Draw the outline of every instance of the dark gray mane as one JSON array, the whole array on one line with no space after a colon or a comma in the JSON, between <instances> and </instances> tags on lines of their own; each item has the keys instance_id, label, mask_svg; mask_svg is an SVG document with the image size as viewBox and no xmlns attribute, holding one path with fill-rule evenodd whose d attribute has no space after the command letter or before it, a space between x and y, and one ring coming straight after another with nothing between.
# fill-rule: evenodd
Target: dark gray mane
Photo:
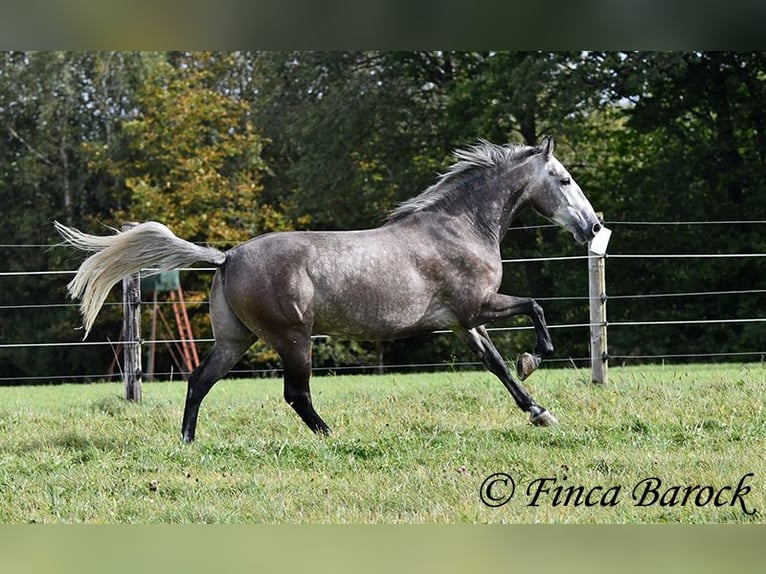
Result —
<instances>
[{"instance_id":1,"label":"dark gray mane","mask_svg":"<svg viewBox=\"0 0 766 574\"><path fill-rule=\"evenodd\" d=\"M449 199L459 192L459 186L453 185L468 173L478 169L489 169L505 165L525 159L536 152L538 148L515 144L497 145L481 139L479 142L467 149L458 149L454 151L454 156L457 161L449 167L447 171L439 175L438 181L417 196L403 202L389 214L387 220L391 222L399 220L413 213L420 211Z\"/></svg>"}]
</instances>

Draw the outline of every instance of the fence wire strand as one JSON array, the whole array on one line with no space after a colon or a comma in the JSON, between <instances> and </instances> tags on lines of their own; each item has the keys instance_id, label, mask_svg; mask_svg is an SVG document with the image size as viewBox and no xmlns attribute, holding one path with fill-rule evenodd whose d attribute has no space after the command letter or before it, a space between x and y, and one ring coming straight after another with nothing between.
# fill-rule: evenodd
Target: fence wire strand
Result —
<instances>
[{"instance_id":1,"label":"fence wire strand","mask_svg":"<svg viewBox=\"0 0 766 574\"><path fill-rule=\"evenodd\" d=\"M751 259L766 258L765 253L617 253L605 255L605 259L632 260L729 259ZM690 325L755 324L766 322L766 317L712 319L626 320L605 323L610 327L677 326ZM766 293L766 289L743 289L658 293L643 293L608 295L607 300L624 300L690 297L709 297L755 295ZM381 369L392 370L450 368L480 366L479 362L470 361L457 363L441 362L437 363L354 365L335 367L315 367L316 371L348 372ZM659 354L615 354L609 358L614 361L684 359L727 357L766 357L766 351L723 352L711 353ZM607 226L701 226L724 225L765 225L766 220L721 220L717 221L606 221ZM126 343L119 341L52 341L33 343L0 343L0 349L76 347L120 346ZM17 381L53 381L106 379L115 375L111 374L0 377L0 382ZM574 261L589 260L592 255L569 255L571 256L534 257L503 259L504 264ZM19 310L40 310L62 308L78 308L76 302L56 303L19 304L0 304L0 311ZM0 277L43 276L72 276L76 270L40 270L36 271L1 271ZM588 301L590 297L583 295L540 297L537 301ZM232 370L233 375L246 374L253 376L280 373L281 369ZM589 357L547 358L546 362L576 364L590 361ZM8 249L51 248L60 245L24 244L2 244L0 247ZM549 329L565 329L588 328L598 324L584 323L550 324ZM489 332L523 331L534 330L531 325L491 327ZM531 231L558 227L552 224L511 227L508 232ZM182 341L173 339L142 340L144 344L174 344ZM189 267L178 270L188 272L215 272L217 268L205 267ZM165 373L155 373L155 377L184 375L183 370ZM209 300L187 301L188 305L208 305ZM195 343L210 344L214 339L194 339ZM434 335L449 334L450 330L434 331ZM172 305L172 301L159 301L159 305ZM121 306L120 302L109 302L104 305ZM147 306L154 301L141 301ZM325 338L323 334L314 338Z\"/></svg>"}]
</instances>

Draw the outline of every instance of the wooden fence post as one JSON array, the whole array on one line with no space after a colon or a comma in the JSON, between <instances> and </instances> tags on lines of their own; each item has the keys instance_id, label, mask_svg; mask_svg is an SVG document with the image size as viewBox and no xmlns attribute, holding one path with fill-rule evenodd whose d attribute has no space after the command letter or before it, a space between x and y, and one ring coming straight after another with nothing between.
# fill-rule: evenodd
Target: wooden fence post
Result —
<instances>
[{"instance_id":1,"label":"wooden fence post","mask_svg":"<svg viewBox=\"0 0 766 574\"><path fill-rule=\"evenodd\" d=\"M590 347L592 382L602 384L607 383L608 377L607 323L606 312L606 303L607 299L605 277L605 263L606 253L598 254L591 252L589 243L588 261L589 275L590 339ZM603 215L598 213L599 218L603 220Z\"/></svg>"},{"instance_id":2,"label":"wooden fence post","mask_svg":"<svg viewBox=\"0 0 766 574\"><path fill-rule=\"evenodd\" d=\"M140 278L139 273L123 279L123 332L124 336L123 363L123 375L126 401L141 402L142 369L140 321L141 313L141 299ZM122 232L127 231L139 224L132 222L127 222L122 224Z\"/></svg>"}]
</instances>

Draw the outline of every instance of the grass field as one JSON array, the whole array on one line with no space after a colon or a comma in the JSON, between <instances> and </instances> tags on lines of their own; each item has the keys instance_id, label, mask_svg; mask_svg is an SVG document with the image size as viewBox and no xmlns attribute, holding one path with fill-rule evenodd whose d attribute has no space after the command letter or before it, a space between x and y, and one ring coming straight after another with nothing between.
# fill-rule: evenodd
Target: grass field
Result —
<instances>
[{"instance_id":1,"label":"grass field","mask_svg":"<svg viewBox=\"0 0 766 574\"><path fill-rule=\"evenodd\" d=\"M185 523L189 522L260 523L510 523L763 522L766 502L766 369L763 364L743 365L611 368L609 385L591 386L587 371L542 369L526 383L534 397L559 418L558 428L533 428L498 381L485 372L362 376L315 377L312 388L317 409L335 432L328 439L314 436L282 400L280 379L220 381L202 405L196 442L185 446L178 441L185 383L145 383L143 404L125 403L120 384L73 385L0 388L0 523ZM501 472L513 477L516 495L504 506L488 507L479 496L486 477ZM509 479L500 477L486 494L496 500L510 493ZM646 506L636 504L647 484ZM682 506L684 488L694 486L686 501ZM532 506L536 487L548 477Z\"/></svg>"}]
</instances>

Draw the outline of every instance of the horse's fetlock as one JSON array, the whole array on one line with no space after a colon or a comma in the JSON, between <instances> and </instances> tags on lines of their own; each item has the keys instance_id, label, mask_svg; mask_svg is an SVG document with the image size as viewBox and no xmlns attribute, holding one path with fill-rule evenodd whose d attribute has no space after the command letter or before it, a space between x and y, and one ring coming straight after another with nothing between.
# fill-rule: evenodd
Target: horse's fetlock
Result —
<instances>
[{"instance_id":1,"label":"horse's fetlock","mask_svg":"<svg viewBox=\"0 0 766 574\"><path fill-rule=\"evenodd\" d=\"M284 400L290 405L311 404L311 398L310 393L306 392L298 392L285 390L284 395Z\"/></svg>"}]
</instances>

